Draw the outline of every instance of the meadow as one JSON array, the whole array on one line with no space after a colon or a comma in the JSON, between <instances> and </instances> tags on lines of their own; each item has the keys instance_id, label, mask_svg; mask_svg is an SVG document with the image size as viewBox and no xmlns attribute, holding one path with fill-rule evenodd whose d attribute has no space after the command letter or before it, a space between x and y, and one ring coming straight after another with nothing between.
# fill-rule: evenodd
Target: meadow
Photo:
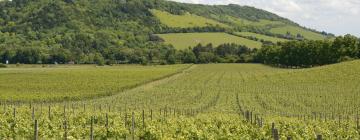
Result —
<instances>
[{"instance_id":1,"label":"meadow","mask_svg":"<svg viewBox=\"0 0 360 140\"><path fill-rule=\"evenodd\" d=\"M162 23L170 27L188 28L191 27L201 27L214 26L218 26L228 28L230 28L231 27L227 25L214 20L188 13L186 13L182 15L174 15L170 13L163 11L152 9L151 11L153 15L155 15L161 22Z\"/></svg>"},{"instance_id":2,"label":"meadow","mask_svg":"<svg viewBox=\"0 0 360 140\"><path fill-rule=\"evenodd\" d=\"M157 35L164 39L166 44L171 44L177 49L185 49L191 47L193 47L200 43L204 45L211 43L215 46L216 46L227 43L233 43L241 45L244 45L250 48L259 48L263 45L261 44L263 43L255 41L240 37L239 37L225 33L173 33L169 34L159 34Z\"/></svg>"},{"instance_id":3,"label":"meadow","mask_svg":"<svg viewBox=\"0 0 360 140\"><path fill-rule=\"evenodd\" d=\"M0 111L0 137L5 139L18 138L29 138L37 137L47 139L55 138L82 139L104 139L108 138L117 139L131 138L138 139L283 139L314 139L318 138L329 139L360 139L359 119L358 112L360 108L359 98L360 60L337 64L307 69L281 69L258 64L208 64L187 66L175 75L157 80L107 97L77 101L68 101L53 103L27 103L1 102ZM170 68L184 67L175 65Z\"/></svg>"},{"instance_id":4,"label":"meadow","mask_svg":"<svg viewBox=\"0 0 360 140\"><path fill-rule=\"evenodd\" d=\"M289 41L289 40L281 38L273 37L260 34L249 32L237 32L234 34L239 35L245 37L252 37L256 38L260 40L269 41L275 43L280 42L284 42Z\"/></svg>"},{"instance_id":5,"label":"meadow","mask_svg":"<svg viewBox=\"0 0 360 140\"><path fill-rule=\"evenodd\" d=\"M301 34L305 39L314 40L324 40L326 37L320 34L306 30L302 28L293 26L281 26L283 27L279 27L270 29L270 32L277 34L280 34L285 35L289 32L291 35L296 36L298 35L296 34Z\"/></svg>"}]
</instances>

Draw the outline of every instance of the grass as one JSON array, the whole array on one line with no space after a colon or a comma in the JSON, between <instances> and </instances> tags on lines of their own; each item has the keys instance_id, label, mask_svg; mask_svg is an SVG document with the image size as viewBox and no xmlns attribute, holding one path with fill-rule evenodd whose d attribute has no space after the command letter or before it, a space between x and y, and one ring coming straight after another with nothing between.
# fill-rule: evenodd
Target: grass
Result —
<instances>
[{"instance_id":1,"label":"grass","mask_svg":"<svg viewBox=\"0 0 360 140\"><path fill-rule=\"evenodd\" d=\"M272 43L281 42L285 42L290 40L274 37L268 36L260 34L249 32L237 32L234 34L237 34L243 36L249 37L253 37L267 41L274 42Z\"/></svg>"},{"instance_id":2,"label":"grass","mask_svg":"<svg viewBox=\"0 0 360 140\"><path fill-rule=\"evenodd\" d=\"M188 13L186 13L183 15L174 15L170 13L163 11L153 9L152 11L151 9L152 14L156 16L161 22L162 23L170 27L188 28L191 27L201 27L214 26L218 26L222 27L229 28L229 26L225 24L218 22L214 20L203 17Z\"/></svg>"},{"instance_id":3,"label":"grass","mask_svg":"<svg viewBox=\"0 0 360 140\"><path fill-rule=\"evenodd\" d=\"M251 48L260 48L262 45L262 43L244 38L231 35L230 35L226 33L174 33L170 34L159 34L159 36L165 40L165 43L172 44L175 48L180 49L185 49L189 47L193 47L200 43L204 45L211 43L215 46L217 46L221 44L230 43L234 43L244 45Z\"/></svg>"},{"instance_id":4,"label":"grass","mask_svg":"<svg viewBox=\"0 0 360 140\"><path fill-rule=\"evenodd\" d=\"M297 34L301 34L305 39L314 40L324 40L326 37L320 34L310 31L304 29L299 27L291 26L285 26L281 27L273 28L269 31L276 34L281 34L286 35L289 31L291 35L296 36Z\"/></svg>"},{"instance_id":5,"label":"grass","mask_svg":"<svg viewBox=\"0 0 360 140\"><path fill-rule=\"evenodd\" d=\"M0 100L25 101L55 101L67 99L75 99L75 100L100 96L111 95L118 93L127 88L171 74L183 69L187 65L163 66L136 66L128 65L108 67L98 67L90 65L72 66L52 66L48 68L42 68L35 65L18 67L9 66L12 68L0 69Z\"/></svg>"},{"instance_id":6,"label":"grass","mask_svg":"<svg viewBox=\"0 0 360 140\"><path fill-rule=\"evenodd\" d=\"M228 16L224 19L228 21L229 21L234 24L238 26L253 26L257 27L274 26L280 26L285 25L285 23L278 21L274 21L266 20L262 19L258 21L252 21L244 19L232 17L230 16Z\"/></svg>"}]
</instances>

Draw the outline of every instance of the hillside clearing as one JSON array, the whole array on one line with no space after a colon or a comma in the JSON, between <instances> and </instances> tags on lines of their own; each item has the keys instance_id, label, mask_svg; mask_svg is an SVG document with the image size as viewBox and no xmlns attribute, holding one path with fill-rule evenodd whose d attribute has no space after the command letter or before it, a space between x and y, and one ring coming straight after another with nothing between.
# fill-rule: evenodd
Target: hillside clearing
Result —
<instances>
[{"instance_id":1,"label":"hillside clearing","mask_svg":"<svg viewBox=\"0 0 360 140\"><path fill-rule=\"evenodd\" d=\"M229 26L225 24L218 22L214 20L203 17L188 13L186 13L182 15L176 15L163 11L152 9L151 11L153 15L155 15L161 22L162 23L170 27L188 28L191 27L201 27L214 26L218 26L222 27L229 28Z\"/></svg>"},{"instance_id":2,"label":"hillside clearing","mask_svg":"<svg viewBox=\"0 0 360 140\"><path fill-rule=\"evenodd\" d=\"M314 40L324 40L325 38L326 37L322 35L311 31L306 30L302 28L293 26L285 26L281 27L273 28L269 31L276 34L280 34L285 35L289 32L292 36L297 36L297 34L301 34L305 39Z\"/></svg>"},{"instance_id":3,"label":"hillside clearing","mask_svg":"<svg viewBox=\"0 0 360 140\"><path fill-rule=\"evenodd\" d=\"M204 45L211 43L215 46L217 46L221 44L229 43L233 43L241 45L244 45L250 48L260 48L262 45L262 43L244 38L231 35L224 33L175 33L171 34L159 34L157 35L164 39L166 44L171 44L177 49L185 49L189 47L193 47L200 43Z\"/></svg>"},{"instance_id":4,"label":"hillside clearing","mask_svg":"<svg viewBox=\"0 0 360 140\"><path fill-rule=\"evenodd\" d=\"M269 41L275 43L280 42L284 42L289 41L289 40L281 38L273 37L265 35L255 33L249 32L236 32L235 34L247 37L254 37L260 40Z\"/></svg>"}]
</instances>

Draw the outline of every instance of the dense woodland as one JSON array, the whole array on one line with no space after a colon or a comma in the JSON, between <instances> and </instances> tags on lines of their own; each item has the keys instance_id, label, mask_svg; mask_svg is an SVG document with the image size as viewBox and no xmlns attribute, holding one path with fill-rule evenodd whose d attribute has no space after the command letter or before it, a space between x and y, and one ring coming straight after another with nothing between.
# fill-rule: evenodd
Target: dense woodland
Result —
<instances>
[{"instance_id":1,"label":"dense woodland","mask_svg":"<svg viewBox=\"0 0 360 140\"><path fill-rule=\"evenodd\" d=\"M234 44L225 44L218 46L207 44L192 46L185 50L176 50L170 45L165 45L160 38L152 35L158 33L191 32L229 32L245 30L256 32L265 32L262 28L246 27L229 29L221 27L199 27L180 29L182 28L170 28L160 23L158 19L152 15L149 9L157 9L169 12L173 14L181 14L188 12L214 19L226 15L254 21L261 19L279 21L289 24L298 25L290 21L268 12L250 7L234 5L212 6L177 3L161 0L60 0L15 0L0 2L0 63L8 62L12 64L20 63L31 64L52 64L56 63L97 64L101 65L126 63L145 64L206 63L222 63L259 62L279 66L299 66L304 67L334 63L345 60L359 58L359 40L352 36L339 37L334 41L294 41L275 45L266 43L262 49L258 50Z\"/></svg>"}]
</instances>

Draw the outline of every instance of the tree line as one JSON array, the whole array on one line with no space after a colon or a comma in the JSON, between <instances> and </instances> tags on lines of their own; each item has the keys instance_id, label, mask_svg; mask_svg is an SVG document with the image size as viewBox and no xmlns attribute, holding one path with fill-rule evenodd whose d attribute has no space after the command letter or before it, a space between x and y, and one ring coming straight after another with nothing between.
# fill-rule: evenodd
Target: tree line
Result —
<instances>
[{"instance_id":1,"label":"tree line","mask_svg":"<svg viewBox=\"0 0 360 140\"><path fill-rule=\"evenodd\" d=\"M0 63L4 63L8 62L13 64L17 63L32 64L52 64L56 63L61 64L71 63L80 64L97 64L101 65L108 64L165 64L196 63L261 63L281 67L310 67L336 63L360 58L360 42L358 38L350 35L336 37L334 40L309 40L282 42L275 44L269 44L265 43L261 49L251 49L244 45L230 44L223 44L216 46L210 44L204 45L200 44L183 50L176 50L173 46L160 43L156 41L146 44L146 47L119 47L113 46L96 48L95 50L101 50L100 52L89 50L89 53L85 53L80 49L66 49L58 46L46 48L36 47L10 47L0 46ZM94 42L84 43L94 45L93 47L99 46ZM161 38L152 37L156 40Z\"/></svg>"},{"instance_id":2,"label":"tree line","mask_svg":"<svg viewBox=\"0 0 360 140\"><path fill-rule=\"evenodd\" d=\"M352 60L360 58L360 45L359 40L357 37L350 35L336 37L334 40L321 40L313 41L315 40L292 41L286 42L275 44L277 45L263 46L257 53L256 58L254 58L257 62L282 67L310 67L336 63L344 61Z\"/></svg>"},{"instance_id":3,"label":"tree line","mask_svg":"<svg viewBox=\"0 0 360 140\"><path fill-rule=\"evenodd\" d=\"M4 63L8 62L11 64L23 63L21 64L66 64L70 63L79 64L95 64L102 65L109 64L107 65L116 64L168 64L191 63L224 63L251 62L254 54L255 50L250 49L245 46L233 44L223 44L215 48L212 44L203 45L199 44L197 46L182 50L177 50L171 45L148 44L149 46L145 48L135 47L113 47L105 48L102 53L96 52L91 52L86 54L81 51L71 51L67 49L56 47L49 48L27 47L18 47L12 48L0 47L0 63Z\"/></svg>"}]
</instances>

